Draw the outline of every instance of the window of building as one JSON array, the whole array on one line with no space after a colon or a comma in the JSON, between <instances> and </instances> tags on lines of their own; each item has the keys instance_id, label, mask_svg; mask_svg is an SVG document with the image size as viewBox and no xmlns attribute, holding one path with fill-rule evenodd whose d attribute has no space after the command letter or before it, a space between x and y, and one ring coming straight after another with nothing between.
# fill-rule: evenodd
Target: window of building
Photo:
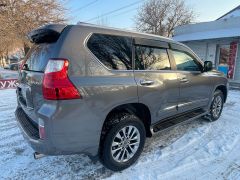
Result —
<instances>
[{"instance_id":1,"label":"window of building","mask_svg":"<svg viewBox=\"0 0 240 180\"><path fill-rule=\"evenodd\" d=\"M197 63L195 59L186 53L184 52L178 51L174 51L173 49L172 53L173 51L173 56L175 60L177 68L177 70L186 71L201 71L200 65Z\"/></svg>"},{"instance_id":2,"label":"window of building","mask_svg":"<svg viewBox=\"0 0 240 180\"><path fill-rule=\"evenodd\" d=\"M220 45L219 48L219 61L218 70L222 71L229 79L233 79L234 77L235 71L235 67L237 55L238 46L237 42L233 42L227 45Z\"/></svg>"},{"instance_id":3,"label":"window of building","mask_svg":"<svg viewBox=\"0 0 240 180\"><path fill-rule=\"evenodd\" d=\"M128 37L118 36L99 34L93 34L90 38L87 44L88 47L91 51L107 68L115 70L128 70L132 69L132 49L131 47L132 43L132 39Z\"/></svg>"},{"instance_id":4,"label":"window of building","mask_svg":"<svg viewBox=\"0 0 240 180\"><path fill-rule=\"evenodd\" d=\"M137 45L136 47L135 45L135 69L140 70L170 70L171 68L169 59L168 54L166 49L157 48L153 47L141 46Z\"/></svg>"}]
</instances>

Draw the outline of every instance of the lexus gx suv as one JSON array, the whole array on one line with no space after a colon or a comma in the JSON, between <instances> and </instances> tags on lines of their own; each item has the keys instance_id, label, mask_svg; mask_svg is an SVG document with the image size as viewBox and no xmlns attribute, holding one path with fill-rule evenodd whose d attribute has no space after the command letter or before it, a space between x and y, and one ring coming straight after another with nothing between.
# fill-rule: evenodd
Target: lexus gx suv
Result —
<instances>
[{"instance_id":1,"label":"lexus gx suv","mask_svg":"<svg viewBox=\"0 0 240 180\"><path fill-rule=\"evenodd\" d=\"M87 24L71 25L59 25L53 24L41 27L29 33L28 37L34 45L27 55L20 73L17 94L18 105L15 114L20 128L24 136L34 150L35 159L47 155L62 155L83 153L92 157L96 157L108 168L114 171L120 171L132 165L139 157L143 149L146 137L150 137L158 132L184 122L202 117L211 121L219 120L223 106L226 101L228 90L228 82L223 74L213 69L210 61L202 62L198 56L185 45L163 37L152 35L96 26Z\"/></svg>"}]
</instances>

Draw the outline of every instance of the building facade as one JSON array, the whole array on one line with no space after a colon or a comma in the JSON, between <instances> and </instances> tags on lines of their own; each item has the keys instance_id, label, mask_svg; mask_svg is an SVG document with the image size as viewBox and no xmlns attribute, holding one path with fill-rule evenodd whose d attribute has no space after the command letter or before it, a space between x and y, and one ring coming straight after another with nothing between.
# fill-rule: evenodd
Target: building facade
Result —
<instances>
[{"instance_id":1,"label":"building facade","mask_svg":"<svg viewBox=\"0 0 240 180\"><path fill-rule=\"evenodd\" d=\"M191 48L203 61L212 61L215 67L219 70L225 73L226 76L231 80L236 82L240 82L240 6L239 6L216 20L215 21L192 24L176 27L173 39L181 42L185 44Z\"/></svg>"}]
</instances>

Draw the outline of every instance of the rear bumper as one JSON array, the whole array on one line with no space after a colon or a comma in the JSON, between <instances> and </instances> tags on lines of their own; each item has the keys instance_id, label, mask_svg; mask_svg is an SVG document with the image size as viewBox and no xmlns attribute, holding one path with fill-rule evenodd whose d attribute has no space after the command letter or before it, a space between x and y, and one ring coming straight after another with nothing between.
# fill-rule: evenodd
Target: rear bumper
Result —
<instances>
[{"instance_id":1,"label":"rear bumper","mask_svg":"<svg viewBox=\"0 0 240 180\"><path fill-rule=\"evenodd\" d=\"M19 104L15 112L16 119L24 137L29 144L33 149L36 152L46 155L60 155L81 154L85 154L91 157L96 157L98 153L98 145L100 136L98 134L95 127L92 124L86 123L87 119L83 119L76 121L78 123L75 123L73 118L65 119L62 114L57 115L48 119L44 119L45 123L45 130L46 138L43 140L39 138L39 134L38 125L25 113L26 109L23 109ZM78 129L77 133L73 131L76 126ZM59 128L61 133L56 132ZM86 129L86 125L88 125L92 128L87 127ZM36 116L39 118L44 116Z\"/></svg>"},{"instance_id":2,"label":"rear bumper","mask_svg":"<svg viewBox=\"0 0 240 180\"><path fill-rule=\"evenodd\" d=\"M15 116L19 126L21 130L23 135L26 140L34 150L35 151L43 154L50 155L54 155L63 154L59 152L51 145L51 143L47 140L42 140L39 138L39 134L37 126L32 122L22 109L21 107L18 107L15 112Z\"/></svg>"}]
</instances>

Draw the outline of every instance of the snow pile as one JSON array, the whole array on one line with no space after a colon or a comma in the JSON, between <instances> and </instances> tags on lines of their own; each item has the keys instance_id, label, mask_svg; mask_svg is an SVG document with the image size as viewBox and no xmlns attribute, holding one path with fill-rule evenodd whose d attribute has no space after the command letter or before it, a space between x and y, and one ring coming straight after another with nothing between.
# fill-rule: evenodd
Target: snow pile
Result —
<instances>
[{"instance_id":1,"label":"snow pile","mask_svg":"<svg viewBox=\"0 0 240 180\"><path fill-rule=\"evenodd\" d=\"M18 72L16 71L8 70L1 68L0 69L0 79L17 79L18 77Z\"/></svg>"},{"instance_id":2,"label":"snow pile","mask_svg":"<svg viewBox=\"0 0 240 180\"><path fill-rule=\"evenodd\" d=\"M201 119L174 128L160 133L156 136L147 140L144 151L138 162L128 169L118 173L114 173L104 168L99 162L94 163L87 157L83 155L62 156L54 157L46 157L39 160L34 160L32 155L33 151L23 139L18 128L17 128L14 116L14 111L16 104L15 90L2 90L0 93L0 129L1 133L0 140L0 179L39 179L43 178L48 179L54 179L58 178L65 179L93 179L97 178L122 179L213 179L240 179L240 117L240 91L230 91L230 93L221 118L218 122L209 123Z\"/></svg>"}]
</instances>

